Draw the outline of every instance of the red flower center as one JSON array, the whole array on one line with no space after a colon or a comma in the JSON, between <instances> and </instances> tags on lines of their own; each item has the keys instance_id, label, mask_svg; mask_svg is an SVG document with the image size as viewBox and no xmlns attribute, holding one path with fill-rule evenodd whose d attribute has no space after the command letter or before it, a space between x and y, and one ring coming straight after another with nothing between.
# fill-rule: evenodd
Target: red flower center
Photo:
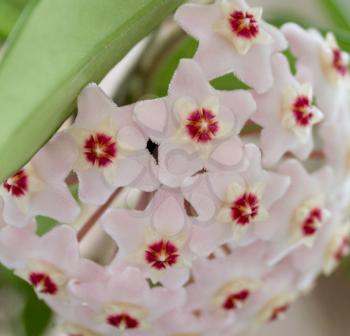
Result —
<instances>
[{"instance_id":1,"label":"red flower center","mask_svg":"<svg viewBox=\"0 0 350 336\"><path fill-rule=\"evenodd\" d=\"M58 287L56 283L52 280L50 276L44 273L40 272L31 272L29 276L29 282L36 288L37 288L40 293L51 295L55 295L58 291Z\"/></svg>"},{"instance_id":2,"label":"red flower center","mask_svg":"<svg viewBox=\"0 0 350 336\"><path fill-rule=\"evenodd\" d=\"M250 295L250 291L246 289L243 290L238 292L230 294L226 299L222 305L223 309L228 310L234 310L241 307L249 297Z\"/></svg>"},{"instance_id":3,"label":"red flower center","mask_svg":"<svg viewBox=\"0 0 350 336\"><path fill-rule=\"evenodd\" d=\"M125 313L120 313L122 314L111 315L107 317L107 320L108 324L112 326L122 330L129 329L135 329L139 327L139 321L135 318Z\"/></svg>"},{"instance_id":4,"label":"red flower center","mask_svg":"<svg viewBox=\"0 0 350 336\"><path fill-rule=\"evenodd\" d=\"M167 240L161 240L148 246L147 250L145 252L145 258L148 263L154 268L159 270L164 269L173 265L176 264L179 256L178 248L171 242Z\"/></svg>"},{"instance_id":5,"label":"red flower center","mask_svg":"<svg viewBox=\"0 0 350 336\"><path fill-rule=\"evenodd\" d=\"M190 137L198 142L202 143L206 143L212 140L216 135L219 129L219 124L214 113L209 110L204 108L200 108L189 115L187 119L186 128L188 133Z\"/></svg>"},{"instance_id":6,"label":"red flower center","mask_svg":"<svg viewBox=\"0 0 350 336\"><path fill-rule=\"evenodd\" d=\"M338 74L344 77L348 74L348 65L346 61L344 59L340 50L336 48L334 48L333 51L333 65L334 69L338 72Z\"/></svg>"},{"instance_id":7,"label":"red flower center","mask_svg":"<svg viewBox=\"0 0 350 336\"><path fill-rule=\"evenodd\" d=\"M20 171L10 178L3 183L3 187L13 196L18 198L24 196L28 191L28 187L29 181L28 176L25 170L20 170Z\"/></svg>"},{"instance_id":8,"label":"red flower center","mask_svg":"<svg viewBox=\"0 0 350 336\"><path fill-rule=\"evenodd\" d=\"M258 35L259 31L259 27L258 23L253 15L247 12L239 11L235 11L229 15L229 23L233 33L234 33L238 36L245 39L253 39Z\"/></svg>"},{"instance_id":9,"label":"red flower center","mask_svg":"<svg viewBox=\"0 0 350 336\"><path fill-rule=\"evenodd\" d=\"M271 322L275 321L283 317L286 313L289 310L290 306L289 304L285 304L274 308L269 319L270 323Z\"/></svg>"},{"instance_id":10,"label":"red flower center","mask_svg":"<svg viewBox=\"0 0 350 336\"><path fill-rule=\"evenodd\" d=\"M244 226L248 224L258 215L259 209L259 201L256 195L250 192L245 193L233 202L231 206L231 216L234 221L239 225Z\"/></svg>"},{"instance_id":11,"label":"red flower center","mask_svg":"<svg viewBox=\"0 0 350 336\"><path fill-rule=\"evenodd\" d=\"M350 253L350 239L347 237L343 239L341 243L337 249L334 254L334 258L335 258L337 262L339 262Z\"/></svg>"},{"instance_id":12,"label":"red flower center","mask_svg":"<svg viewBox=\"0 0 350 336\"><path fill-rule=\"evenodd\" d=\"M310 236L314 235L317 231L319 226L319 224L322 220L322 210L319 208L313 208L309 213L309 214L304 221L302 225L302 230L304 235L306 236Z\"/></svg>"},{"instance_id":13,"label":"red flower center","mask_svg":"<svg viewBox=\"0 0 350 336\"><path fill-rule=\"evenodd\" d=\"M302 127L306 127L310 125L313 117L311 102L309 98L305 96L299 96L294 103L293 108L293 114L296 122L298 126Z\"/></svg>"},{"instance_id":14,"label":"red flower center","mask_svg":"<svg viewBox=\"0 0 350 336\"><path fill-rule=\"evenodd\" d=\"M110 136L106 134L102 133L96 133L90 135L86 140L84 146L84 154L87 161L93 165L102 168L109 166L117 156L117 145L114 139Z\"/></svg>"}]
</instances>

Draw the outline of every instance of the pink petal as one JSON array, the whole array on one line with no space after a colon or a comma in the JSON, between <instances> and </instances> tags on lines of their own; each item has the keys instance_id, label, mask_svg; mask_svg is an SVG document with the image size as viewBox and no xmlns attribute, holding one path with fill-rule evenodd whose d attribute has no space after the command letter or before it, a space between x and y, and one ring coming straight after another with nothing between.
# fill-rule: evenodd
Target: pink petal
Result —
<instances>
[{"instance_id":1,"label":"pink petal","mask_svg":"<svg viewBox=\"0 0 350 336\"><path fill-rule=\"evenodd\" d=\"M220 8L215 4L209 6L205 5L187 4L180 7L175 14L174 20L189 34L193 36L197 39L206 39L214 33L212 28L212 24L220 15Z\"/></svg>"},{"instance_id":2,"label":"pink petal","mask_svg":"<svg viewBox=\"0 0 350 336\"><path fill-rule=\"evenodd\" d=\"M211 253L217 248L225 242L228 238L232 236L232 233L228 225L221 224L217 223L213 223L212 225L206 226L199 226L197 225L193 227L190 244L190 247L193 252L199 256L204 257L208 256Z\"/></svg>"},{"instance_id":3,"label":"pink petal","mask_svg":"<svg viewBox=\"0 0 350 336\"><path fill-rule=\"evenodd\" d=\"M185 224L185 219L184 210L177 200L173 198L168 196L155 210L153 218L153 224L159 233L164 235L171 236L176 234L180 232L183 228Z\"/></svg>"},{"instance_id":4,"label":"pink petal","mask_svg":"<svg viewBox=\"0 0 350 336\"><path fill-rule=\"evenodd\" d=\"M190 275L190 270L187 268L171 268L167 270L166 270L162 276L161 281L162 284L165 288L174 289L182 287L189 279Z\"/></svg>"},{"instance_id":5,"label":"pink petal","mask_svg":"<svg viewBox=\"0 0 350 336\"><path fill-rule=\"evenodd\" d=\"M80 128L93 129L102 122L101 121L116 111L117 107L107 95L95 84L90 84L82 91L78 98L78 113L73 126Z\"/></svg>"},{"instance_id":6,"label":"pink petal","mask_svg":"<svg viewBox=\"0 0 350 336\"><path fill-rule=\"evenodd\" d=\"M133 211L122 209L110 209L104 215L101 220L104 229L116 242L118 246L120 251L125 254L135 250L141 245L144 239L144 233L145 227L148 221L143 211Z\"/></svg>"},{"instance_id":7,"label":"pink petal","mask_svg":"<svg viewBox=\"0 0 350 336\"><path fill-rule=\"evenodd\" d=\"M80 209L76 202L72 196L66 184L64 183L57 184L53 185L49 185L43 190L33 195L32 199L31 208L34 213L50 217L62 222L71 222L76 219L80 212Z\"/></svg>"},{"instance_id":8,"label":"pink petal","mask_svg":"<svg viewBox=\"0 0 350 336\"><path fill-rule=\"evenodd\" d=\"M65 225L62 225L52 230L45 235L39 238L39 242L34 251L29 252L32 257L45 260L61 266L65 270L70 271L73 262L79 260L80 256L78 243L75 230L70 227Z\"/></svg>"},{"instance_id":9,"label":"pink petal","mask_svg":"<svg viewBox=\"0 0 350 336\"><path fill-rule=\"evenodd\" d=\"M59 181L63 181L71 171L74 164L77 156L77 152L75 146L70 137L65 132L59 133L36 154L32 161L36 171L40 178L48 182Z\"/></svg>"},{"instance_id":10,"label":"pink petal","mask_svg":"<svg viewBox=\"0 0 350 336\"><path fill-rule=\"evenodd\" d=\"M145 149L147 144L146 138L145 137L138 128L131 124L120 128L117 134L117 138L119 142L120 141L122 145L126 146L129 148L134 151L139 150Z\"/></svg>"},{"instance_id":11,"label":"pink petal","mask_svg":"<svg viewBox=\"0 0 350 336\"><path fill-rule=\"evenodd\" d=\"M186 97L190 97L196 100L197 103L201 103L210 96L215 94L215 90L211 87L206 78L202 70L198 64L194 60L186 59L182 59L173 77L169 87L169 95L177 98Z\"/></svg>"},{"instance_id":12,"label":"pink petal","mask_svg":"<svg viewBox=\"0 0 350 336\"><path fill-rule=\"evenodd\" d=\"M250 117L254 112L256 108L256 104L252 96L249 92L242 90L238 90L234 91L220 91L220 102L234 112L235 120L235 128L236 132L240 132L243 127Z\"/></svg>"},{"instance_id":13,"label":"pink petal","mask_svg":"<svg viewBox=\"0 0 350 336\"><path fill-rule=\"evenodd\" d=\"M243 151L243 146L238 137L233 137L224 141L215 148L212 153L211 158L214 162L220 165L226 166L226 168L230 167L232 168L237 165L242 161L244 152Z\"/></svg>"},{"instance_id":14,"label":"pink petal","mask_svg":"<svg viewBox=\"0 0 350 336\"><path fill-rule=\"evenodd\" d=\"M195 151L194 153L192 147L188 146L183 146L177 145L167 141L163 141L159 147L159 178L162 183L168 186L173 187L177 187L181 185L184 179L194 174L199 171L203 168L203 162Z\"/></svg>"},{"instance_id":15,"label":"pink petal","mask_svg":"<svg viewBox=\"0 0 350 336\"><path fill-rule=\"evenodd\" d=\"M142 128L146 135L150 137L153 141L158 141L163 138L167 131L168 117L169 119L168 108L165 98L157 98L159 99L146 100L138 102L135 106L134 115L135 120L140 127Z\"/></svg>"},{"instance_id":16,"label":"pink petal","mask_svg":"<svg viewBox=\"0 0 350 336\"><path fill-rule=\"evenodd\" d=\"M84 202L91 204L99 205L105 203L115 189L106 182L104 177L98 169L91 168L77 173L79 181L79 198Z\"/></svg>"}]
</instances>

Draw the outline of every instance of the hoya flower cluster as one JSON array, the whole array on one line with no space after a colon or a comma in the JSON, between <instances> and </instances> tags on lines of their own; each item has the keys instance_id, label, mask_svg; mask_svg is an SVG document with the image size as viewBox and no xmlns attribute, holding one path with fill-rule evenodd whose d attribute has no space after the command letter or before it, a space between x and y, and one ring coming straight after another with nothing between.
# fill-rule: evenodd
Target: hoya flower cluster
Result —
<instances>
[{"instance_id":1,"label":"hoya flower cluster","mask_svg":"<svg viewBox=\"0 0 350 336\"><path fill-rule=\"evenodd\" d=\"M194 58L181 60L170 84L168 96L119 107L94 84L87 86L78 98L78 114L73 124L57 134L36 155L30 163L1 185L0 260L34 287L39 296L59 315L66 336L126 335L135 336L232 336L283 317L294 300L311 288L319 273L330 274L349 251L349 229L347 211L350 195L350 121L348 55L340 50L332 33L323 36L316 30L305 30L294 24L286 24L280 30L262 21L262 8L252 8L243 0L219 0L209 5L185 4L177 10L174 20L200 43ZM79 245L84 237L85 226L77 232L76 222L88 204L100 208L98 224L114 241L117 248L109 263L103 266L80 256ZM219 92L210 85L209 80L232 72L252 89ZM117 208L111 200L122 187L139 190L139 207ZM64 223L42 236L38 236L35 219L39 214ZM284 52L288 47L296 58L296 74L292 73ZM74 199L69 188L75 178L79 191L79 202ZM151 142L155 144L152 152L148 149Z\"/></svg>"}]
</instances>

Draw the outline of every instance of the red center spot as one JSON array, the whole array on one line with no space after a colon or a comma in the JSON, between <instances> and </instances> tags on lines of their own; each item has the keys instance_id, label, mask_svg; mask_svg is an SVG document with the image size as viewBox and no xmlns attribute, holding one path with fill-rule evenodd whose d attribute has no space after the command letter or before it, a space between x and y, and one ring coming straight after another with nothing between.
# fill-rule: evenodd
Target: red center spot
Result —
<instances>
[{"instance_id":1,"label":"red center spot","mask_svg":"<svg viewBox=\"0 0 350 336\"><path fill-rule=\"evenodd\" d=\"M304 221L302 227L303 234L306 236L310 236L314 235L317 231L318 227L318 225L322 220L322 210L319 208L315 208L310 211L308 216L307 217Z\"/></svg>"},{"instance_id":2,"label":"red center spot","mask_svg":"<svg viewBox=\"0 0 350 336\"><path fill-rule=\"evenodd\" d=\"M29 275L29 281L34 287L38 289L40 293L51 295L55 295L58 291L58 287L54 281L50 278L50 276L44 273L38 272L34 272Z\"/></svg>"},{"instance_id":3,"label":"red center spot","mask_svg":"<svg viewBox=\"0 0 350 336\"><path fill-rule=\"evenodd\" d=\"M117 156L117 146L115 140L110 136L106 134L100 133L96 133L90 135L86 140L84 146L84 154L87 161L93 165L103 168L109 166Z\"/></svg>"},{"instance_id":4,"label":"red center spot","mask_svg":"<svg viewBox=\"0 0 350 336\"><path fill-rule=\"evenodd\" d=\"M312 108L311 102L309 98L305 96L299 96L296 100L293 106L293 114L296 122L298 126L302 127L306 127L310 125L313 117Z\"/></svg>"},{"instance_id":5,"label":"red center spot","mask_svg":"<svg viewBox=\"0 0 350 336\"><path fill-rule=\"evenodd\" d=\"M335 252L334 254L334 258L339 262L350 253L350 240L347 236L346 238L344 238L338 248Z\"/></svg>"},{"instance_id":6,"label":"red center spot","mask_svg":"<svg viewBox=\"0 0 350 336\"><path fill-rule=\"evenodd\" d=\"M258 215L259 207L259 202L257 196L252 193L245 193L234 201L231 207L231 216L234 221L239 225L244 226L248 224Z\"/></svg>"},{"instance_id":7,"label":"red center spot","mask_svg":"<svg viewBox=\"0 0 350 336\"><path fill-rule=\"evenodd\" d=\"M3 183L3 187L13 196L18 198L24 196L28 191L28 176L25 170L20 170L20 171L10 178Z\"/></svg>"},{"instance_id":8,"label":"red center spot","mask_svg":"<svg viewBox=\"0 0 350 336\"><path fill-rule=\"evenodd\" d=\"M209 142L211 140L215 137L219 129L219 124L214 113L208 109L202 108L191 113L187 119L186 128L190 137L198 142L203 143Z\"/></svg>"},{"instance_id":9,"label":"red center spot","mask_svg":"<svg viewBox=\"0 0 350 336\"><path fill-rule=\"evenodd\" d=\"M248 299L250 295L250 291L248 290L242 290L242 291L235 293L229 295L226 299L222 306L224 310L234 310L242 306L247 299Z\"/></svg>"},{"instance_id":10,"label":"red center spot","mask_svg":"<svg viewBox=\"0 0 350 336\"><path fill-rule=\"evenodd\" d=\"M234 12L230 14L229 19L230 26L232 30L233 33L242 38L249 39L253 39L258 35L259 31L259 27L258 23L253 15L247 12L239 11L234 11Z\"/></svg>"},{"instance_id":11,"label":"red center spot","mask_svg":"<svg viewBox=\"0 0 350 336\"><path fill-rule=\"evenodd\" d=\"M176 264L179 256L178 248L171 242L167 240L161 240L148 246L147 250L145 252L145 258L148 263L154 268L159 270L164 269L173 265Z\"/></svg>"},{"instance_id":12,"label":"red center spot","mask_svg":"<svg viewBox=\"0 0 350 336\"><path fill-rule=\"evenodd\" d=\"M340 50L336 48L334 49L333 50L333 66L335 69L339 74L340 75L344 77L348 74L348 65L346 61L344 59Z\"/></svg>"},{"instance_id":13,"label":"red center spot","mask_svg":"<svg viewBox=\"0 0 350 336\"><path fill-rule=\"evenodd\" d=\"M107 317L107 320L108 324L112 326L122 330L129 329L135 329L139 327L139 321L135 318L126 313L122 313L120 314L112 315Z\"/></svg>"},{"instance_id":14,"label":"red center spot","mask_svg":"<svg viewBox=\"0 0 350 336\"><path fill-rule=\"evenodd\" d=\"M269 321L272 322L277 320L284 316L288 310L289 310L290 306L289 304L285 304L274 308L271 314Z\"/></svg>"}]
</instances>

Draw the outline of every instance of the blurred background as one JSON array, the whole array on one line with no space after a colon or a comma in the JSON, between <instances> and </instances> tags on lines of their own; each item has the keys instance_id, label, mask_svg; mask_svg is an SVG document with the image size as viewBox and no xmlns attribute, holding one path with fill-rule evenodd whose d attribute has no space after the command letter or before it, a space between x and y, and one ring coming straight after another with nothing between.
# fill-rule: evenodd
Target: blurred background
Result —
<instances>
[{"instance_id":1,"label":"blurred background","mask_svg":"<svg viewBox=\"0 0 350 336\"><path fill-rule=\"evenodd\" d=\"M196 42L185 35L169 20L160 27L157 31L134 48L124 60L111 71L102 83L104 90L115 98L119 104L129 103L146 96L161 96L166 94L169 81L180 58L192 56L196 48ZM350 259L345 261L338 271L331 278L321 278L310 295L303 297L294 305L285 319L262 328L258 335L309 336L350 336ZM48 307L37 298L31 287L0 265L0 336L46 336L61 335L55 328L55 318ZM264 7L265 19L278 26L288 21L294 21L305 27L315 27L324 32L332 30L335 34L341 47L350 53L350 0L252 0L248 3ZM0 0L0 54L11 32L26 14L26 7L32 0ZM211 83L218 89L229 89L245 87L239 82L232 76L225 76ZM43 233L58 224L49 218L37 218L40 229Z\"/></svg>"}]
</instances>

